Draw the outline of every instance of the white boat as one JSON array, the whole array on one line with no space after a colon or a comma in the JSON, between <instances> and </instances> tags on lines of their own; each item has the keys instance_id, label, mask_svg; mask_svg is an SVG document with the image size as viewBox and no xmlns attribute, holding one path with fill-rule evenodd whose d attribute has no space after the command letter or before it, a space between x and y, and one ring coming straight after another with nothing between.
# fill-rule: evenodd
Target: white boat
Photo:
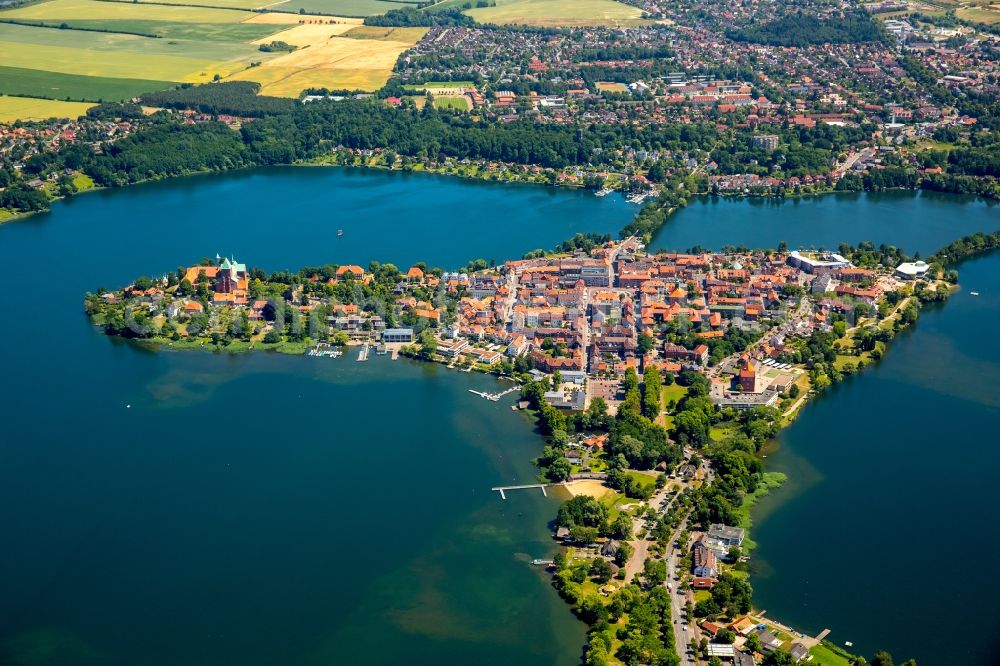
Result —
<instances>
[{"instance_id":1,"label":"white boat","mask_svg":"<svg viewBox=\"0 0 1000 666\"><path fill-rule=\"evenodd\" d=\"M979 292L975 291L971 291L968 293L972 296L978 296L980 295Z\"/></svg>"},{"instance_id":2,"label":"white boat","mask_svg":"<svg viewBox=\"0 0 1000 666\"><path fill-rule=\"evenodd\" d=\"M850 641L845 641L845 646L849 647L853 647L853 643Z\"/></svg>"},{"instance_id":3,"label":"white boat","mask_svg":"<svg viewBox=\"0 0 1000 666\"><path fill-rule=\"evenodd\" d=\"M613 191L611 188L603 188L595 193L595 196L602 197L603 197L609 194Z\"/></svg>"}]
</instances>

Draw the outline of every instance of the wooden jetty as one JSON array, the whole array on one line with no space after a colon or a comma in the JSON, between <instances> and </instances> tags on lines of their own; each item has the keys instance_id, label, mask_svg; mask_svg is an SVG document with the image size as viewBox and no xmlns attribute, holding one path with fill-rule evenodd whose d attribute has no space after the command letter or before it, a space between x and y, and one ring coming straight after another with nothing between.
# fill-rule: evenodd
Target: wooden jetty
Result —
<instances>
[{"instance_id":1,"label":"wooden jetty","mask_svg":"<svg viewBox=\"0 0 1000 666\"><path fill-rule=\"evenodd\" d=\"M491 488L491 491L498 491L502 499L506 500L506 492L514 490L541 489L543 495L547 497L546 487L558 486L563 484L528 484L526 485L520 485L497 487Z\"/></svg>"}]
</instances>

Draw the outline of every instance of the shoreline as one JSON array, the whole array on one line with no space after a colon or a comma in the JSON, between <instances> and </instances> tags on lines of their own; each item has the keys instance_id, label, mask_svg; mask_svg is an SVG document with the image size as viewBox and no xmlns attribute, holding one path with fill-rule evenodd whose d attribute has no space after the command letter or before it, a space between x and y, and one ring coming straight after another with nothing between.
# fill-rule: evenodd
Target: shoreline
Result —
<instances>
[{"instance_id":1,"label":"shoreline","mask_svg":"<svg viewBox=\"0 0 1000 666\"><path fill-rule=\"evenodd\" d=\"M287 164L259 165L217 170L196 171L182 174L151 178L121 186L104 186L95 184L91 187L71 194L53 197L50 201L50 206L42 210L11 213L0 219L0 226L10 223L27 220L37 215L49 212L52 204L73 199L78 196L92 192L123 190L138 186L184 179L216 175L235 174L275 168L281 169L300 168L327 168L334 167L361 171L370 170L379 172L421 175L422 174L458 179L463 181L505 185L526 185L586 192L595 192L582 184L557 182L543 182L520 178L505 179L484 177L424 168L415 169L391 168L384 165L324 163L322 156L308 161L300 161ZM760 193L696 192L691 195L692 199L710 200L714 198L730 200L742 200L779 203L842 194L913 193L928 192L991 204L994 200L978 195L943 192L918 187L909 188L890 188L883 190L838 190L833 188L810 192L788 193L782 196ZM657 199L665 190L657 190L645 203L637 204L637 211L656 204ZM664 214L664 224L681 206L670 204ZM627 192L618 188L611 190L626 198ZM653 236L661 229L662 225L653 230Z\"/></svg>"},{"instance_id":2,"label":"shoreline","mask_svg":"<svg viewBox=\"0 0 1000 666\"><path fill-rule=\"evenodd\" d=\"M884 325L889 324L889 330L894 331L888 342L898 333L911 327L915 324L917 319L905 320L901 313L913 303L922 301L916 294L921 294L920 289L914 292L897 292L905 295L897 301L892 301L894 307L877 318L870 316L864 320L864 326L869 326L873 324L875 328L881 330ZM856 356L858 360L864 362L856 370L853 363L845 364L834 376L833 372L834 367L831 363L829 371L831 375L829 379L835 379L834 384L839 385L845 379L862 370L868 365L882 358L884 354L880 353L877 358L864 358L860 353L854 354L849 352L856 347L852 335L848 335L848 331L852 332L856 329L861 327L860 323L855 329L845 329L837 340L846 341L849 346L847 356ZM194 349L199 349L216 353L223 351L228 351L226 347L217 343L213 346L206 345L205 341L174 346L173 341L168 342L166 338L143 340L134 340L141 345L158 349L165 346L166 350L180 351ZM750 521L754 505L771 490L780 485L781 479L771 473L764 474L759 491L745 497L741 509L743 513L744 520ZM792 423L805 405L821 395L824 391L820 390L815 393L807 391L805 396L797 402L793 406L787 413L782 416L778 433L775 433L775 437ZM599 488L603 488L602 496L612 491L602 483L598 481L589 480L585 482L577 482L574 486L565 488L574 497L594 494ZM259 350L270 351L284 351L275 347L291 344L295 349L285 350L285 353L301 354L312 343L307 338L294 343L282 341L266 346L262 343ZM452 369L456 363L437 357L433 350L426 356L422 353L416 356L418 360L430 360L441 362ZM256 343L247 341L247 345L241 342L237 343L235 348L228 349L229 353L239 353L258 350L255 346ZM934 288L934 293L938 293L939 286L946 284L942 281L932 281L929 287ZM136 293L147 296L152 292L148 291L142 292L132 292L133 297ZM299 277L304 279L309 277L313 273L302 273ZM179 290L178 294L190 293L190 284L186 290ZM975 257L981 250L969 254L966 258ZM192 282L201 283L203 276L197 280L191 278ZM412 347L406 355L410 355L417 347ZM475 365L470 364L469 370L478 369ZM958 287L948 286L949 293ZM834 344L834 349L844 349L838 345ZM962 262L959 261L949 265L958 265ZM747 529L751 528L750 523L746 522ZM919 319L919 306L916 313ZM956 241L951 247L962 241ZM888 352L888 345L883 349ZM483 372L491 372L488 368ZM264 287L269 283L265 280ZM709 478L709 485L713 479ZM134 285L128 288L134 289ZM117 302L113 298L112 303ZM753 548L749 544L747 548ZM466 369L463 365L462 369Z\"/></svg>"}]
</instances>

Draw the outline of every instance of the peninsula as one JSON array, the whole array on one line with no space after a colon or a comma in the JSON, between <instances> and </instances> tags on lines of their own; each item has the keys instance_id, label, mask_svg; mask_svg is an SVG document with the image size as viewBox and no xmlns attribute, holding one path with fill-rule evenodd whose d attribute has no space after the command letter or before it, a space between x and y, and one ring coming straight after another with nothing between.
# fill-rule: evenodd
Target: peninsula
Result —
<instances>
[{"instance_id":1,"label":"peninsula","mask_svg":"<svg viewBox=\"0 0 1000 666\"><path fill-rule=\"evenodd\" d=\"M586 663L692 663L728 657L738 663L788 663L812 656L817 664L861 663L820 636L807 637L753 610L747 577L753 544L747 537L749 506L783 478L763 471L761 446L792 420L809 398L880 358L894 335L917 320L920 304L946 299L958 277L943 264L998 245L1000 235L974 234L922 261L885 246L841 246L836 252L778 249L734 252L649 253L635 236L617 242L581 234L562 244L559 252L490 266L480 259L452 272L417 264L402 270L391 264L327 265L269 274L229 258L208 259L159 278L140 277L125 289L87 294L86 312L105 332L164 348L244 351L253 349L336 357L353 346L363 362L371 349L509 377L521 384L521 407L535 410L545 445L537 461L543 483L561 486L575 496L563 505L556 520L561 550L552 563L555 587L591 629Z\"/></svg>"}]
</instances>

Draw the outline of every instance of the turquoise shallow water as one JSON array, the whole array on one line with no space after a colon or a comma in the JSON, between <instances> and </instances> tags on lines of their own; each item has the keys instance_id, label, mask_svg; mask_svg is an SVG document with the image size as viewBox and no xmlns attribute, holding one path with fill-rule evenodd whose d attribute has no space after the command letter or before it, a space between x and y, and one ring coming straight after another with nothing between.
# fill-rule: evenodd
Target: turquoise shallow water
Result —
<instances>
[{"instance_id":1,"label":"turquoise shallow water","mask_svg":"<svg viewBox=\"0 0 1000 666\"><path fill-rule=\"evenodd\" d=\"M500 260L552 245L578 231L616 232L636 210L618 198L531 187L487 185L436 177L327 169L278 169L174 181L78 197L37 218L0 227L0 276L7 316L1 329L3 427L0 448L0 664L393 664L397 663L572 664L580 655L584 631L526 560L552 552L546 523L555 513L555 502L527 492L502 503L487 490L498 482L530 479L539 440L523 417L467 392L496 386L494 379L403 361L170 353L154 353L108 339L91 328L81 312L82 293L222 252L267 269L295 268L309 263L426 262L451 267L477 257ZM796 208L727 204L725 211L696 203L671 220L657 242L677 245L763 244ZM924 204L899 196L897 204L910 221L897 243L926 251L965 232L998 224L994 209L975 203L934 203L952 222L944 235L936 217L914 217ZM761 554L795 590L795 568L779 558L802 525L776 513L760 523ZM912 519L906 513L923 491L913 470L898 465L885 472L894 479L879 526ZM813 623L796 596L783 596L758 572L758 600L792 625ZM885 208L864 197L836 204L861 232L877 228ZM825 608L815 620L866 646L847 601ZM954 535L930 523L912 554L915 585L923 585L934 538ZM821 454L834 450L854 451L835 462L856 466L856 449L800 450L829 479L835 497L844 487ZM857 519L829 498L822 506L822 525L838 535ZM956 389L945 397L918 395L943 423L952 415ZM857 604L896 595L896 588L868 584L851 592ZM928 606L895 603L899 626L927 616ZM921 641L887 627L871 636L891 635L925 663ZM858 562L845 558L843 567L819 567L812 575L856 578ZM881 450L884 441L855 426L849 444ZM936 460L940 435L918 437L922 460ZM944 493L959 492L957 475L939 474L933 482ZM939 344L918 355L920 368L942 357ZM969 516L989 517L987 499L971 506ZM830 217L809 234L830 233ZM790 438L781 451L800 451ZM974 360L993 352L975 347ZM883 399L878 390L864 404Z\"/></svg>"}]
</instances>

